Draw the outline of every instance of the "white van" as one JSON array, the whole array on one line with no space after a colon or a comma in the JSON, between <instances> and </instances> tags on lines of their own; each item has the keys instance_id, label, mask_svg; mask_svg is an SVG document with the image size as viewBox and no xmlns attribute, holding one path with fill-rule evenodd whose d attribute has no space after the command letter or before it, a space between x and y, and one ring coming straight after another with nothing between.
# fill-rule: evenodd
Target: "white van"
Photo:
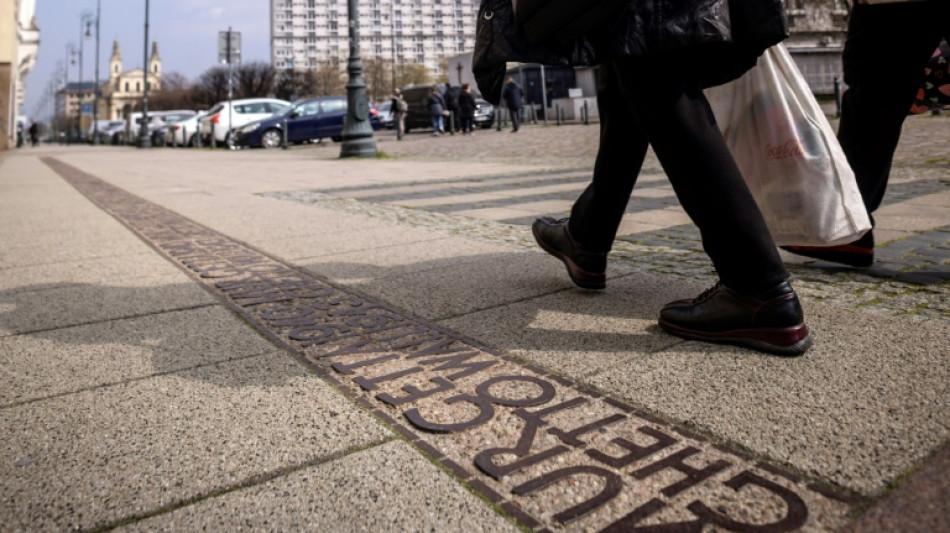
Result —
<instances>
[{"instance_id":1,"label":"white van","mask_svg":"<svg viewBox=\"0 0 950 533\"><path fill-rule=\"evenodd\" d=\"M228 101L219 102L209 110L207 114L199 120L200 134L205 145L210 145L212 133L212 125L216 143L231 144L231 130L238 128L250 122L266 118L272 115L283 112L291 107L291 103L287 101L273 98L248 98L246 99L231 100L230 105Z\"/></svg>"}]
</instances>

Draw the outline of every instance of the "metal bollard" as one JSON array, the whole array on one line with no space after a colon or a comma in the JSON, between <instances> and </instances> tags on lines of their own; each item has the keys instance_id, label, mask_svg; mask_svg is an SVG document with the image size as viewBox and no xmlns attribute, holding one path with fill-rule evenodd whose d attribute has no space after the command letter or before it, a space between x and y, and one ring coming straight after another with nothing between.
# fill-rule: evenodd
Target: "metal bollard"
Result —
<instances>
[{"instance_id":1,"label":"metal bollard","mask_svg":"<svg viewBox=\"0 0 950 533\"><path fill-rule=\"evenodd\" d=\"M182 135L182 141L180 146L184 148L185 147L187 147L187 128L184 126L181 127ZM173 134L173 139L172 146L174 147L176 145L174 136Z\"/></svg>"},{"instance_id":2,"label":"metal bollard","mask_svg":"<svg viewBox=\"0 0 950 533\"><path fill-rule=\"evenodd\" d=\"M562 124L561 121L561 112L560 107L559 105L555 105L556 125L559 126Z\"/></svg>"},{"instance_id":3,"label":"metal bollard","mask_svg":"<svg viewBox=\"0 0 950 533\"><path fill-rule=\"evenodd\" d=\"M218 146L216 146L215 129L215 125L214 122L211 122L211 148L214 149Z\"/></svg>"},{"instance_id":4,"label":"metal bollard","mask_svg":"<svg viewBox=\"0 0 950 533\"><path fill-rule=\"evenodd\" d=\"M537 125L538 123L537 112L537 108L533 105L532 104L531 109L532 124Z\"/></svg>"},{"instance_id":5,"label":"metal bollard","mask_svg":"<svg viewBox=\"0 0 950 533\"><path fill-rule=\"evenodd\" d=\"M834 76L834 87L836 110L836 117L840 117L841 113L842 103L841 99L840 82L838 76Z\"/></svg>"},{"instance_id":6,"label":"metal bollard","mask_svg":"<svg viewBox=\"0 0 950 533\"><path fill-rule=\"evenodd\" d=\"M587 100L584 101L583 112L583 124L585 125L589 125L589 104Z\"/></svg>"},{"instance_id":7,"label":"metal bollard","mask_svg":"<svg viewBox=\"0 0 950 533\"><path fill-rule=\"evenodd\" d=\"M282 149L287 151L288 147L288 125L286 117L283 121L282 130Z\"/></svg>"}]
</instances>

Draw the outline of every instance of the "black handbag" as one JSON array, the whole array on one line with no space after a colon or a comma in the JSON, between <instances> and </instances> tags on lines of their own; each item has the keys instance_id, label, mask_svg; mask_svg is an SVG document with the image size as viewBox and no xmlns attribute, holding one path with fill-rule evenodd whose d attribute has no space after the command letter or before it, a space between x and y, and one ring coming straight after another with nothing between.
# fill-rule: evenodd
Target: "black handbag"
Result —
<instances>
[{"instance_id":1,"label":"black handbag","mask_svg":"<svg viewBox=\"0 0 950 533\"><path fill-rule=\"evenodd\" d=\"M515 14L515 21L522 29L529 43L536 44L550 41L568 43L583 37L619 13L621 8L630 0L512 0Z\"/></svg>"},{"instance_id":2,"label":"black handbag","mask_svg":"<svg viewBox=\"0 0 950 533\"><path fill-rule=\"evenodd\" d=\"M593 47L583 39L568 43L552 43L530 44L515 20L512 0L481 0L476 27L476 37L473 58L473 72L479 90L483 98L496 106L500 102L508 62L536 63L553 66L579 66L594 65L598 63Z\"/></svg>"}]
</instances>

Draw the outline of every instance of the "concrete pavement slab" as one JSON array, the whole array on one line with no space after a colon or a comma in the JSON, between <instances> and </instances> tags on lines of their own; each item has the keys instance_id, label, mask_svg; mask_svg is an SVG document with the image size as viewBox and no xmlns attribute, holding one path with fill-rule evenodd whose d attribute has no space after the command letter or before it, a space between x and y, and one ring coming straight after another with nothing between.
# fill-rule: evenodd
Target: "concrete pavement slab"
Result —
<instances>
[{"instance_id":1,"label":"concrete pavement slab","mask_svg":"<svg viewBox=\"0 0 950 533\"><path fill-rule=\"evenodd\" d=\"M151 250L146 250L119 255L99 258L54 260L46 256L47 263L28 266L10 267L0 270L0 294L7 295L19 292L34 290L38 287L50 288L71 284L85 284L108 283L118 279L122 280L173 274L174 270L169 268L171 265Z\"/></svg>"},{"instance_id":2,"label":"concrete pavement slab","mask_svg":"<svg viewBox=\"0 0 950 533\"><path fill-rule=\"evenodd\" d=\"M393 441L319 465L299 470L263 483L204 500L168 513L119 528L123 532L188 531L414 531L517 532L518 528L456 482L403 441Z\"/></svg>"},{"instance_id":3,"label":"concrete pavement slab","mask_svg":"<svg viewBox=\"0 0 950 533\"><path fill-rule=\"evenodd\" d=\"M9 529L40 531L107 528L214 494L238 488L261 478L324 462L330 457L387 440L391 434L286 354L276 350L261 356L179 371L142 380L34 402L0 411L0 433L5 434L0 460L0 521Z\"/></svg>"},{"instance_id":4,"label":"concrete pavement slab","mask_svg":"<svg viewBox=\"0 0 950 533\"><path fill-rule=\"evenodd\" d=\"M220 306L209 306L196 309L152 314L145 316L0 338L0 379L5 384L0 391L0 407L75 392L86 389L180 371L194 367L257 355L275 350L273 345L251 329L234 314Z\"/></svg>"},{"instance_id":5,"label":"concrete pavement slab","mask_svg":"<svg viewBox=\"0 0 950 533\"><path fill-rule=\"evenodd\" d=\"M440 239L387 246L312 259L302 258L298 262L310 271L334 282L356 287L369 283L421 271L432 270L439 270L475 259L483 255L509 252L510 248L480 241L456 237L445 237Z\"/></svg>"},{"instance_id":6,"label":"concrete pavement slab","mask_svg":"<svg viewBox=\"0 0 950 533\"><path fill-rule=\"evenodd\" d=\"M510 252L492 253L474 257L463 263L436 269L429 269L361 284L359 290L386 301L411 313L429 320L440 320L536 297L565 288L566 273L562 264L548 255L534 252ZM618 275L618 271L610 270L608 276Z\"/></svg>"},{"instance_id":7,"label":"concrete pavement slab","mask_svg":"<svg viewBox=\"0 0 950 533\"><path fill-rule=\"evenodd\" d=\"M182 271L116 281L108 284L74 283L52 287L34 286L32 290L20 290L7 294L0 293L0 337L8 335L90 323L208 305L214 303L214 299L206 292L189 281Z\"/></svg>"},{"instance_id":8,"label":"concrete pavement slab","mask_svg":"<svg viewBox=\"0 0 950 533\"><path fill-rule=\"evenodd\" d=\"M679 339L659 333L656 324L658 310L668 299L668 280L656 275L635 274L608 280L608 289L604 291L589 291L572 288L566 288L548 295L442 320L439 324L506 353L510 353L561 375L583 378L617 367L629 360L642 357L679 343ZM565 278L567 274L558 270L555 278Z\"/></svg>"}]
</instances>

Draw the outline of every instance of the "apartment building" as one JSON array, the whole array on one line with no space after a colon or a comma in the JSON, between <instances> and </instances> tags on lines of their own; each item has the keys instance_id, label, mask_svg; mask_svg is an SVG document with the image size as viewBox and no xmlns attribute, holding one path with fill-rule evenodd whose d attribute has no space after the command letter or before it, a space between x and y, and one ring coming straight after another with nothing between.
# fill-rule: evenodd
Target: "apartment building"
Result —
<instances>
[{"instance_id":1,"label":"apartment building","mask_svg":"<svg viewBox=\"0 0 950 533\"><path fill-rule=\"evenodd\" d=\"M440 63L444 58L453 57L474 47L475 27L478 5L477 0L359 0L360 54L362 58L376 58L401 64L423 64L434 77L440 75ZM271 36L271 64L277 69L306 70L328 65L338 65L343 69L349 54L347 0L270 0Z\"/></svg>"}]
</instances>

